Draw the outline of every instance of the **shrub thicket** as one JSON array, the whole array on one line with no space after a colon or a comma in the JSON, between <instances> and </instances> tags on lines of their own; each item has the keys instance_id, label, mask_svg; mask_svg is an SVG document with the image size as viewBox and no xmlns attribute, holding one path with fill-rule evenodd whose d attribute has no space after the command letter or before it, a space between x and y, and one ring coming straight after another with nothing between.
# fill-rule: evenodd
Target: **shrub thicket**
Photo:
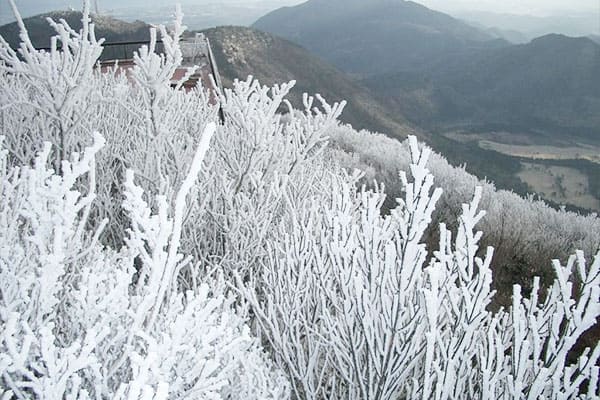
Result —
<instances>
[{"instance_id":1,"label":"shrub thicket","mask_svg":"<svg viewBox=\"0 0 600 400\"><path fill-rule=\"evenodd\" d=\"M0 353L0 394L2 398L93 399L272 399L509 398L598 398L600 345L585 351L572 363L566 355L600 314L600 256L590 261L579 251L563 265L556 260L545 293L537 277L526 290L515 284L508 308L492 312L492 248L479 244L490 239L475 228L478 224L508 240L505 247L535 246L545 234L546 241L563 245L562 253L574 248L597 252L598 220L545 210L543 206L482 185L411 138L405 144L391 144L365 169L388 182L397 182L398 199L384 212L385 192L381 186L368 190L360 185L365 174L339 166L363 166L368 149L383 142L375 137L338 127L336 120L344 106L305 96L303 110L291 110L287 119L278 114L292 83L267 89L250 79L218 94L227 121L217 127L217 108L201 86L187 93L171 86L171 76L182 60L178 42L183 29L179 12L172 30L159 27L165 54L154 53L155 29L150 45L139 49L131 75L102 71L94 66L102 49L85 10L82 31L74 33L65 22L51 22L58 32L49 52L34 50L23 27L20 53L0 44ZM358 156L327 147L327 134L341 146L358 139L364 147ZM488 223L478 208L482 204L492 212ZM585 222L582 232L572 227Z\"/></svg>"}]
</instances>

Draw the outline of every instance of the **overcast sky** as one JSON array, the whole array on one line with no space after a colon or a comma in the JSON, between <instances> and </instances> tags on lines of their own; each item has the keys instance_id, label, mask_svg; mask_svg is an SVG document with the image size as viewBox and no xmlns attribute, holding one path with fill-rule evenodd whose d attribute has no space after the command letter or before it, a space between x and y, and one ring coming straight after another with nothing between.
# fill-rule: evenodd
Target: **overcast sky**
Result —
<instances>
[{"instance_id":1,"label":"overcast sky","mask_svg":"<svg viewBox=\"0 0 600 400\"><path fill-rule=\"evenodd\" d=\"M526 14L544 16L566 12L571 13L593 13L598 14L600 19L600 0L424 0L417 1L431 8L441 11L452 11L457 10L464 11L468 10L489 11L501 13L522 14Z\"/></svg>"},{"instance_id":2,"label":"overcast sky","mask_svg":"<svg viewBox=\"0 0 600 400\"><path fill-rule=\"evenodd\" d=\"M600 0L421 0L417 1L431 8L441 11L447 12L472 10L519 14L527 14L544 16L553 14L596 13L600 21ZM35 14L55 9L65 9L71 7L80 9L82 0L15 0L20 9L27 15ZM108 9L115 9L129 6L146 7L179 3L184 4L189 4L200 5L210 3L218 3L219 0L98 0L101 8ZM301 0L220 0L224 4L238 3L237 4L267 3L274 8L278 6L304 2ZM0 0L0 17L4 19L11 14L7 0Z\"/></svg>"}]
</instances>

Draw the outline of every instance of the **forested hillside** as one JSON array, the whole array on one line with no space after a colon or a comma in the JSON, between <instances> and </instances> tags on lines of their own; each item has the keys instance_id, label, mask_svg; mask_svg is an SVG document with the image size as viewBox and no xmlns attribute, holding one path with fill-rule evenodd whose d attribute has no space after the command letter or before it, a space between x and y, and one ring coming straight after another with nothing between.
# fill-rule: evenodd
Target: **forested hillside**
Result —
<instances>
[{"instance_id":1,"label":"forested hillside","mask_svg":"<svg viewBox=\"0 0 600 400\"><path fill-rule=\"evenodd\" d=\"M353 74L382 99L391 112L400 114L425 130L446 131L463 129L477 132L495 130L531 134L539 132L562 138L583 137L595 141L600 136L598 116L600 112L600 46L588 38L572 38L561 35L547 35L520 46L494 39L484 32L452 17L410 1L388 0L339 2L324 0L311 0L294 7L286 7L272 12L257 21L254 27L288 39L301 45L346 72Z\"/></svg>"},{"instance_id":2,"label":"forested hillside","mask_svg":"<svg viewBox=\"0 0 600 400\"><path fill-rule=\"evenodd\" d=\"M600 344L582 339L600 315L600 219L554 210L542 203L500 191L449 163L411 135L404 143L338 123L344 104L306 95L294 110L286 100L293 83L265 86L249 78L217 93L217 104L202 86L187 91L171 78L183 59L179 43L184 31L180 10L171 26L150 29L151 44L138 49L130 74L95 67L103 49L85 10L78 33L65 22L56 22L60 45L48 51L35 50L25 33L19 55L0 40L0 397L4 399L99 399L142 400L189 399L239 400L266 399L493 399L538 398L600 399ZM162 39L164 51L156 53L155 38Z\"/></svg>"},{"instance_id":3,"label":"forested hillside","mask_svg":"<svg viewBox=\"0 0 600 400\"><path fill-rule=\"evenodd\" d=\"M347 101L346 107L341 119L359 129L367 129L388 132L394 137L403 138L415 131L408 126L403 116L397 113L389 113L368 90L355 82L334 67L316 57L297 45L272 35L254 29L241 27L221 27L202 31L210 40L222 76L227 87L236 79L245 80L250 74L262 83L268 85L294 80L296 84L288 97L292 104L296 107L302 106L302 93L318 93L330 101Z\"/></svg>"},{"instance_id":4,"label":"forested hillside","mask_svg":"<svg viewBox=\"0 0 600 400\"><path fill-rule=\"evenodd\" d=\"M535 39L527 44L473 52L467 55L455 55L447 58L442 62L425 67L418 73L395 72L370 78L364 84L388 100L388 104L396 111L410 116L411 121L427 129L449 130L453 128L473 131L500 130L531 133L541 132L551 137L588 139L597 142L600 134L600 45L587 38L572 38L561 35L549 35Z\"/></svg>"}]
</instances>

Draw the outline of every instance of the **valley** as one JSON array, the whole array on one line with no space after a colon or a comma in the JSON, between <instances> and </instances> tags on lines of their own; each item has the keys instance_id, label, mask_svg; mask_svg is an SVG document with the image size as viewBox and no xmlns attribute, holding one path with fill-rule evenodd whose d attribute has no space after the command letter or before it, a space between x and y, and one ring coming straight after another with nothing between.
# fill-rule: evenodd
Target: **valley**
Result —
<instances>
[{"instance_id":1,"label":"valley","mask_svg":"<svg viewBox=\"0 0 600 400\"><path fill-rule=\"evenodd\" d=\"M540 36L521 40L516 45L496 33L410 1L393 1L377 0L370 2L350 1L339 14L333 10L341 0L311 0L298 6L279 9L259 19L253 26L302 45L352 77L371 92L375 99L393 116L398 116L424 135L427 141L456 165L465 165L468 172L493 181L500 188L511 189L522 195L534 192L556 206L567 205L583 212L600 209L597 168L600 162L600 45L587 37L574 37L541 31Z\"/></svg>"},{"instance_id":2,"label":"valley","mask_svg":"<svg viewBox=\"0 0 600 400\"><path fill-rule=\"evenodd\" d=\"M481 148L496 151L511 156L525 158L530 158L536 160L563 160L578 159L587 160L593 162L600 163L600 148L589 145L585 145L581 144L576 147L558 147L546 145L512 145L504 144L488 140L482 140L478 142Z\"/></svg>"},{"instance_id":3,"label":"valley","mask_svg":"<svg viewBox=\"0 0 600 400\"><path fill-rule=\"evenodd\" d=\"M588 177L575 168L566 167L526 162L521 162L522 171L517 175L521 180L530 186L535 193L558 204L563 204L570 203L582 208L600 210L600 200L590 194L590 185Z\"/></svg>"},{"instance_id":4,"label":"valley","mask_svg":"<svg viewBox=\"0 0 600 400\"><path fill-rule=\"evenodd\" d=\"M535 193L557 205L571 205L579 208L597 211L600 210L600 194L595 189L595 181L598 180L597 170L600 170L600 146L596 143L559 140L555 138L538 135L503 132L471 133L459 132L444 133L444 137L457 143L469 143L484 151L493 152L513 160L517 168L513 170L513 176L527 186L526 191L521 190L521 194Z\"/></svg>"}]
</instances>

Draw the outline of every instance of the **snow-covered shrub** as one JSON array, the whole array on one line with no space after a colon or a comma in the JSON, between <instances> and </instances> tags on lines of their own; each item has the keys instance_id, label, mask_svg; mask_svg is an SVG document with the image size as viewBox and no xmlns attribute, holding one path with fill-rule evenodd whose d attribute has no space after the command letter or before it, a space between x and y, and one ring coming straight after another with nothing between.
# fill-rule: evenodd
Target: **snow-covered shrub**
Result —
<instances>
[{"instance_id":1,"label":"snow-covered shrub","mask_svg":"<svg viewBox=\"0 0 600 400\"><path fill-rule=\"evenodd\" d=\"M514 288L513 307L493 314L489 309L493 296L491 264L493 249L478 251L482 233L474 229L486 213L477 211L483 192L478 187L471 202L463 205L455 237L442 223L438 251L428 250L422 238L442 193L440 189L433 190L433 178L426 166L431 150L420 150L415 139L410 138L411 181L401 172L405 194L390 215L382 217L383 192L356 190L352 184L358 177L338 179L328 202L310 201L280 232L284 240L265 261L261 273L241 291L251 304L257 316L259 331L267 338L277 363L288 372L296 397L312 399L328 397L358 399L421 398L426 399L471 398L599 398L598 367L600 345L583 353L575 364L568 364L567 355L583 332L590 328L600 314L600 255L587 267L582 252L565 267L555 262L556 278L543 302L539 301L539 278L530 297L523 299L519 285ZM577 270L577 279L570 281L573 268Z\"/></svg>"},{"instance_id":2,"label":"snow-covered shrub","mask_svg":"<svg viewBox=\"0 0 600 400\"><path fill-rule=\"evenodd\" d=\"M58 34L51 39L51 51L39 51L34 48L13 0L9 0L21 30L21 45L18 51L13 50L4 39L0 39L0 64L2 83L6 88L2 93L3 117L11 119L16 118L18 122L12 125L13 129L19 129L15 134L7 136L7 144L14 156L24 163L32 159L44 141L52 143L55 154L51 157L56 169L60 169L60 163L73 151L80 151L82 142L80 135L84 135L83 140L91 140L92 132L84 122L90 117L96 93L92 84L93 67L102 51L103 39L97 39L89 17L89 2L85 2L83 17L83 29L77 33L63 20L58 22L48 19Z\"/></svg>"},{"instance_id":3,"label":"snow-covered shrub","mask_svg":"<svg viewBox=\"0 0 600 400\"><path fill-rule=\"evenodd\" d=\"M329 168L320 155L326 144L326 132L334 126L344 104L330 105L320 98L320 109L314 103L314 98L305 96L305 110L297 112L292 120L284 121L278 111L294 82L271 88L265 87L250 78L246 81L236 81L232 89L226 89L221 99L226 118L223 133L216 138L214 169L222 172L213 181L214 187L207 202L206 211L210 216L205 227L193 236L201 235L215 238L209 245L212 249L204 252L212 255L222 268L245 273L256 269L258 260L266 255L265 243L276 238L272 227L278 224L285 215L296 211L297 207L290 204L317 193L322 193L326 196L329 191L327 176Z\"/></svg>"},{"instance_id":4,"label":"snow-covered shrub","mask_svg":"<svg viewBox=\"0 0 600 400\"><path fill-rule=\"evenodd\" d=\"M91 324L80 331L68 321L66 298L70 296L78 266L93 260L101 265L110 261L110 254L99 258L93 240L85 229L85 217L93 199L93 192L83 196L72 188L76 180L84 176L93 177L94 156L103 143L99 137L95 144L80 157L74 154L72 162L62 162L63 175L59 176L46 167L51 149L49 143L36 159L34 167L13 168L2 171L0 189L0 267L2 302L0 309L2 332L0 343L2 358L2 386L20 398L33 395L39 398L61 398L65 396L80 396L80 390L89 390L98 383L100 363L94 351L96 344L106 339L108 326ZM83 374L89 375L91 386L80 387ZM4 163L7 152L3 152Z\"/></svg>"},{"instance_id":5,"label":"snow-covered shrub","mask_svg":"<svg viewBox=\"0 0 600 400\"><path fill-rule=\"evenodd\" d=\"M479 225L484 234L482 238L483 245L495 247L495 256L492 264L495 274L495 286L503 291L496 296L495 303L507 306L511 304L511 287L516 280L530 291L534 275L542 275L542 286L551 285L553 273L551 259L565 260L578 249L584 251L588 258L600 251L600 219L594 214L584 216L571 212L556 210L533 197L523 198L509 191L497 190L492 183L480 180L465 171L464 167L452 167L441 154L432 153L429 168L444 192L433 215L434 228L441 222L456 230L463 203L469 201L477 186L482 188L481 207L488 213ZM401 192L401 183L394 177L398 172L410 168L410 151L407 144L385 136L364 131L357 131L348 126L340 126L330 132L332 147L330 155L345 168L357 168L369 172L363 181L370 183L373 178L385 183L388 196L386 207L393 207L392 198ZM439 235L432 228L427 241L431 246L437 243Z\"/></svg>"},{"instance_id":6,"label":"snow-covered shrub","mask_svg":"<svg viewBox=\"0 0 600 400\"><path fill-rule=\"evenodd\" d=\"M95 157L105 141L98 136L94 145L61 166L61 176L48 167L50 144L38 155L34 167L2 169L0 189L0 289L1 349L0 380L1 386L19 398L46 398L50 399L111 397L118 392L135 399L139 390L156 392L156 398L284 398L287 383L270 365L257 342L251 335L245 319L222 284L202 284L185 293L177 287L177 271L194 261L178 252L181 230L188 194L198 175L214 129L213 124L205 132L189 172L175 198L171 213L166 197L158 195L159 213L152 212L143 199L144 191L133 182L133 173L128 174L124 207L132 223L126 246L118 252L100 246L97 241L99 232L88 232L86 225L95 194L91 190L84 196L74 188L76 181L85 180L88 188L93 188ZM8 154L2 150L2 166ZM133 261L141 258L141 267Z\"/></svg>"}]
</instances>

